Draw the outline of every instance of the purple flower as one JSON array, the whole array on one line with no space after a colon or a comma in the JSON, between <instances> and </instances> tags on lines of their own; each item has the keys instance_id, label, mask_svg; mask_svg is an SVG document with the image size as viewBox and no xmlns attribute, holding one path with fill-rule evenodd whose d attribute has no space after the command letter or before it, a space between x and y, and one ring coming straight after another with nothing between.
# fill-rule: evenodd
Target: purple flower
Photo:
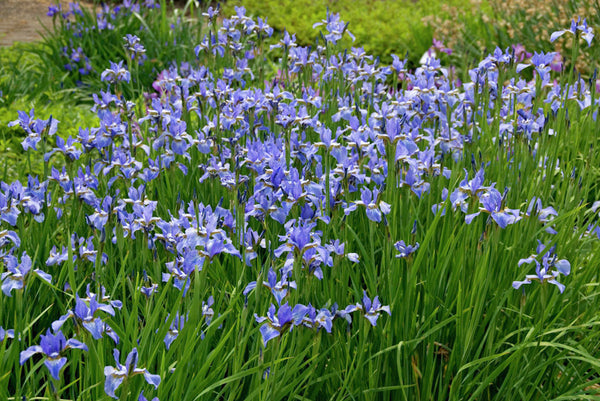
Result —
<instances>
[{"instance_id":1,"label":"purple flower","mask_svg":"<svg viewBox=\"0 0 600 401\"><path fill-rule=\"evenodd\" d=\"M124 366L119 363L120 353L118 349L114 349L113 353L116 364L116 367L108 366L104 367L104 373L106 377L105 384L105 391L108 396L118 399L118 398L115 394L116 389L129 377L139 374L143 374L146 381L157 389L161 381L161 377L158 375L152 375L147 369L137 368L138 353L136 348L134 348L128 355Z\"/></svg>"},{"instance_id":2,"label":"purple flower","mask_svg":"<svg viewBox=\"0 0 600 401\"><path fill-rule=\"evenodd\" d=\"M514 57L516 61L521 62L531 57L532 55L529 51L528 53L526 49L523 44L517 43L519 44L514 45L513 43L512 48L514 52Z\"/></svg>"},{"instance_id":3,"label":"purple flower","mask_svg":"<svg viewBox=\"0 0 600 401\"><path fill-rule=\"evenodd\" d=\"M453 54L452 53L452 49L451 48L447 48L444 44L443 41L433 38L433 44L432 48L435 50L438 50L449 55Z\"/></svg>"},{"instance_id":4,"label":"purple flower","mask_svg":"<svg viewBox=\"0 0 600 401\"><path fill-rule=\"evenodd\" d=\"M376 323L380 312L382 311L386 312L390 317L391 315L390 306L382 306L377 295L372 301L368 296L365 290L363 293L362 305L358 304L356 305L357 309L362 311L364 313L364 317L370 322L372 326L376 326Z\"/></svg>"},{"instance_id":5,"label":"purple flower","mask_svg":"<svg viewBox=\"0 0 600 401\"><path fill-rule=\"evenodd\" d=\"M487 192L483 193L480 197L480 202L483 207L480 207L480 212L475 213L465 216L465 223L470 224L474 218L482 212L489 213L494 221L503 229L510 225L515 223L521 219L520 212L518 209L510 209L502 206L503 198L501 194L494 188L489 188Z\"/></svg>"},{"instance_id":6,"label":"purple flower","mask_svg":"<svg viewBox=\"0 0 600 401\"><path fill-rule=\"evenodd\" d=\"M68 251L67 247L63 246L61 252L58 252L56 246L52 246L54 247L50 251L50 253L46 263L47 266L61 265L68 260ZM76 259L76 255L73 255L73 261L77 260Z\"/></svg>"},{"instance_id":7,"label":"purple flower","mask_svg":"<svg viewBox=\"0 0 600 401\"><path fill-rule=\"evenodd\" d=\"M402 239L394 244L394 246L400 254L396 254L397 259L398 258L405 258L407 257L418 249L420 245L418 242L413 245L407 245Z\"/></svg>"},{"instance_id":8,"label":"purple flower","mask_svg":"<svg viewBox=\"0 0 600 401\"><path fill-rule=\"evenodd\" d=\"M129 83L130 79L130 74L128 70L123 66L123 61L121 61L117 64L111 61L110 64L111 65L110 69L106 69L101 75L101 81L106 81L112 84L122 81Z\"/></svg>"},{"instance_id":9,"label":"purple flower","mask_svg":"<svg viewBox=\"0 0 600 401\"><path fill-rule=\"evenodd\" d=\"M325 308L321 308L318 312L314 319L315 325L317 327L325 329L327 333L332 333L333 320L335 316L331 311Z\"/></svg>"},{"instance_id":10,"label":"purple flower","mask_svg":"<svg viewBox=\"0 0 600 401\"><path fill-rule=\"evenodd\" d=\"M331 43L335 45L342 37L344 33L347 33L354 42L355 38L354 35L347 30L348 24L341 20L339 14L335 13L331 13L327 11L326 19L325 19L320 22L313 24L313 29L324 24L328 33L325 36L326 41Z\"/></svg>"},{"instance_id":11,"label":"purple flower","mask_svg":"<svg viewBox=\"0 0 600 401\"><path fill-rule=\"evenodd\" d=\"M483 186L485 172L482 167L471 181L468 178L468 172L465 168L465 177L456 190L450 195L450 199L453 209L460 207L462 211L466 213L469 205L467 201L469 198L474 196L479 197L480 193L490 188Z\"/></svg>"},{"instance_id":12,"label":"purple flower","mask_svg":"<svg viewBox=\"0 0 600 401\"><path fill-rule=\"evenodd\" d=\"M294 314L288 303L286 303L280 306L278 312L272 303L267 313L267 317L260 317L256 314L254 315L257 323L267 322L259 328L263 339L263 343L265 347L269 341L277 337L285 330L292 325Z\"/></svg>"},{"instance_id":13,"label":"purple flower","mask_svg":"<svg viewBox=\"0 0 600 401\"><path fill-rule=\"evenodd\" d=\"M60 14L62 8L60 4L56 4L58 5L51 5L48 7L48 11L46 15L50 17L53 17Z\"/></svg>"},{"instance_id":14,"label":"purple flower","mask_svg":"<svg viewBox=\"0 0 600 401\"><path fill-rule=\"evenodd\" d=\"M275 256L278 257L287 252L291 252L303 255L306 251L319 245L320 243L320 232L315 230L316 226L316 223L303 221L296 222L291 220L286 224L287 234L284 236L279 236L280 241L287 241L275 250Z\"/></svg>"},{"instance_id":15,"label":"purple flower","mask_svg":"<svg viewBox=\"0 0 600 401\"><path fill-rule=\"evenodd\" d=\"M8 271L3 273L0 277L2 281L2 290L6 296L10 297L13 289L20 290L25 287L25 282L28 277L32 267L32 262L30 257L24 252L23 252L20 263L14 255L8 255L4 256L3 261ZM34 272L41 278L51 284L51 276L39 269L35 269Z\"/></svg>"},{"instance_id":16,"label":"purple flower","mask_svg":"<svg viewBox=\"0 0 600 401\"><path fill-rule=\"evenodd\" d=\"M112 304L102 304L97 301L97 295L92 293L87 303L76 294L76 304L74 309L69 311L52 324L52 328L56 331L60 329L67 320L71 317L75 318L76 322L92 334L92 337L97 340L101 338L104 332L118 344L119 338L109 325L104 322L101 318L97 316L98 312L102 311L114 317L115 313Z\"/></svg>"},{"instance_id":17,"label":"purple flower","mask_svg":"<svg viewBox=\"0 0 600 401\"><path fill-rule=\"evenodd\" d=\"M412 192L420 198L425 193L429 191L430 183L426 182L422 178L424 174L423 171L419 170L415 165L411 165L406 172L404 183L410 187Z\"/></svg>"},{"instance_id":18,"label":"purple flower","mask_svg":"<svg viewBox=\"0 0 600 401\"><path fill-rule=\"evenodd\" d=\"M333 326L333 320L336 316L335 313L326 308L322 308L317 311L310 303L308 306L298 305L294 309L294 324L298 325L302 324L310 328L315 328L319 329L324 328L327 333L331 333Z\"/></svg>"},{"instance_id":19,"label":"purple flower","mask_svg":"<svg viewBox=\"0 0 600 401\"><path fill-rule=\"evenodd\" d=\"M7 125L10 127L18 125L28 133L30 133L36 121L34 118L34 110L32 107L29 114L23 111L17 111L18 119L11 122Z\"/></svg>"},{"instance_id":20,"label":"purple flower","mask_svg":"<svg viewBox=\"0 0 600 401\"><path fill-rule=\"evenodd\" d=\"M566 30L561 30L554 32L551 36L550 41L553 42L567 32L577 36L577 32L581 30L581 37L588 43L588 47L591 46L591 42L594 36L593 29L587 25L586 19L583 20L583 23L580 24L581 19L579 16L577 20L573 19L571 22L571 27Z\"/></svg>"},{"instance_id":21,"label":"purple flower","mask_svg":"<svg viewBox=\"0 0 600 401\"><path fill-rule=\"evenodd\" d=\"M100 231L104 230L104 228L113 210L113 198L110 196L106 196L100 204L99 200L97 205L93 214L87 216L86 219L89 225Z\"/></svg>"},{"instance_id":22,"label":"purple flower","mask_svg":"<svg viewBox=\"0 0 600 401\"><path fill-rule=\"evenodd\" d=\"M185 323L187 319L187 316L181 316L177 313L171 324L167 333L164 339L164 342L167 349L168 350L173 341L177 338L180 330L183 329ZM168 316L167 319L168 322Z\"/></svg>"},{"instance_id":23,"label":"purple flower","mask_svg":"<svg viewBox=\"0 0 600 401\"><path fill-rule=\"evenodd\" d=\"M25 151L32 147L35 151L37 145L41 140L41 135L45 133L50 136L54 135L57 130L59 121L51 117L47 120L37 119L34 118L34 109L31 109L29 116L26 112L18 111L18 120L13 121L8 124L9 128L16 125L22 126L20 127L25 130L28 135L22 143L23 148Z\"/></svg>"},{"instance_id":24,"label":"purple flower","mask_svg":"<svg viewBox=\"0 0 600 401\"><path fill-rule=\"evenodd\" d=\"M365 206L368 219L379 223L382 219L382 214L385 215L389 214L391 210L391 206L387 203L379 199L380 192L376 187L372 192L369 188L363 187L361 190L361 200L355 202L345 209L345 215L356 209L356 205Z\"/></svg>"},{"instance_id":25,"label":"purple flower","mask_svg":"<svg viewBox=\"0 0 600 401\"><path fill-rule=\"evenodd\" d=\"M207 11L201 14L209 19L209 21L213 21L218 15L219 11L219 5L217 2L217 7L216 9L211 6L206 10Z\"/></svg>"},{"instance_id":26,"label":"purple flower","mask_svg":"<svg viewBox=\"0 0 600 401\"><path fill-rule=\"evenodd\" d=\"M125 42L124 47L129 56L133 60L137 60L141 66L146 58L146 50L141 43L140 38L135 35L129 34L125 34L127 35L123 38Z\"/></svg>"},{"instance_id":27,"label":"purple flower","mask_svg":"<svg viewBox=\"0 0 600 401\"><path fill-rule=\"evenodd\" d=\"M44 155L44 161L47 162L54 153L58 152L63 154L71 160L78 160L82 152L75 145L80 143L78 141L69 136L66 143L64 139L57 135L56 139L56 143L57 147L52 149L52 150Z\"/></svg>"},{"instance_id":28,"label":"purple flower","mask_svg":"<svg viewBox=\"0 0 600 401\"><path fill-rule=\"evenodd\" d=\"M534 254L527 258L519 260L518 266L525 264L536 263L536 274L532 275L526 275L525 281L514 281L512 285L516 290L525 284L530 284L534 281L538 281L543 284L545 282L556 285L561 293L565 290L565 286L556 280L560 274L567 276L570 274L571 267L569 262L565 259L557 260L555 253L554 255L555 246L551 247L542 257L541 263L537 260L538 256L548 247L538 240L537 254Z\"/></svg>"},{"instance_id":29,"label":"purple flower","mask_svg":"<svg viewBox=\"0 0 600 401\"><path fill-rule=\"evenodd\" d=\"M158 284L154 283L155 284L152 284L148 287L143 287L145 286L140 287L140 290L144 296L149 299L153 294L158 292Z\"/></svg>"},{"instance_id":30,"label":"purple flower","mask_svg":"<svg viewBox=\"0 0 600 401\"><path fill-rule=\"evenodd\" d=\"M282 300L287 296L288 292L288 288L296 289L296 285L295 281L289 281L289 276L291 276L291 271L288 272L288 274L282 272L282 279L277 281L277 274L271 268L268 273L268 281L263 281L263 286L269 289L279 305L281 305ZM257 283L255 281L248 284L245 289L243 293L246 297L249 292L255 288Z\"/></svg>"},{"instance_id":31,"label":"purple flower","mask_svg":"<svg viewBox=\"0 0 600 401\"><path fill-rule=\"evenodd\" d=\"M32 356L37 353L42 353L46 356L44 363L50 372L51 376L56 380L60 380L59 374L61 370L67 362L67 358L61 355L64 351L70 348L75 348L87 351L88 349L86 345L78 340L72 339L66 340L64 334L60 331L56 334L52 334L48 328L46 335L41 335L40 345L32 346L20 353L20 364L22 365Z\"/></svg>"},{"instance_id":32,"label":"purple flower","mask_svg":"<svg viewBox=\"0 0 600 401\"><path fill-rule=\"evenodd\" d=\"M534 196L531 200L527 209L525 216L529 217L533 214L537 214L539 222L544 223L548 223L553 220L554 216L558 216L557 212L551 205L543 209L541 199ZM551 234L556 234L557 232L553 227L547 226L545 231Z\"/></svg>"}]
</instances>

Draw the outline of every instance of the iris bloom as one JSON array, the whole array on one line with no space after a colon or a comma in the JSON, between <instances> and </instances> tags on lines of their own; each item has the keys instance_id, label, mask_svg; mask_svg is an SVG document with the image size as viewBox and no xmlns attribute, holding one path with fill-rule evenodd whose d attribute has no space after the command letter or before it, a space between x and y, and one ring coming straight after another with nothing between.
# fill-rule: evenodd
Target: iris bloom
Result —
<instances>
[{"instance_id":1,"label":"iris bloom","mask_svg":"<svg viewBox=\"0 0 600 401\"><path fill-rule=\"evenodd\" d=\"M289 274L282 273L282 279L280 280L277 279L277 275L271 268L268 273L268 281L263 281L263 286L269 289L279 305L281 305L282 300L287 296L288 292L288 288L296 289L296 285L295 281L289 281ZM256 287L256 281L253 281L246 286L243 293L245 296Z\"/></svg>"},{"instance_id":2,"label":"iris bloom","mask_svg":"<svg viewBox=\"0 0 600 401\"><path fill-rule=\"evenodd\" d=\"M148 287L143 287L145 286L140 287L140 291L149 299L153 294L158 292L158 285L156 284L152 284Z\"/></svg>"},{"instance_id":3,"label":"iris bloom","mask_svg":"<svg viewBox=\"0 0 600 401\"><path fill-rule=\"evenodd\" d=\"M483 207L480 207L480 212L475 213L465 216L465 223L470 224L474 218L482 212L489 213L494 221L503 229L510 225L515 223L521 219L520 212L518 209L510 209L502 206L503 198L501 194L494 188L490 188L489 190L480 196L480 202Z\"/></svg>"},{"instance_id":4,"label":"iris bloom","mask_svg":"<svg viewBox=\"0 0 600 401\"><path fill-rule=\"evenodd\" d=\"M102 311L114 317L115 313L113 306L109 304L98 303L97 295L93 294L87 302L76 294L76 304L74 309L69 311L59 319L52 323L52 328L56 330L60 329L67 320L72 317L91 334L93 338L97 340L101 338L104 332L118 344L119 338L109 325L104 322L101 318L97 316L98 312Z\"/></svg>"},{"instance_id":5,"label":"iris bloom","mask_svg":"<svg viewBox=\"0 0 600 401\"><path fill-rule=\"evenodd\" d=\"M118 64L111 61L110 63L111 67L110 69L106 69L101 75L101 81L106 81L110 83L116 83L120 81L124 81L129 83L130 79L130 74L128 70L123 66L123 61L120 61Z\"/></svg>"},{"instance_id":6,"label":"iris bloom","mask_svg":"<svg viewBox=\"0 0 600 401\"><path fill-rule=\"evenodd\" d=\"M526 276L524 281L514 281L512 285L516 290L525 284L531 284L533 280L542 283L547 282L556 285L562 294L566 286L557 281L557 277L561 274L567 276L570 274L571 267L568 261L564 259L558 261L554 252L555 246L551 247L542 257L541 263L537 259L538 255L542 253L545 249L547 247L538 240L537 255L535 254L527 258L519 260L518 265L534 263L536 264L536 274Z\"/></svg>"},{"instance_id":7,"label":"iris bloom","mask_svg":"<svg viewBox=\"0 0 600 401\"><path fill-rule=\"evenodd\" d=\"M254 315L257 323L267 322L259 328L263 339L263 343L265 347L269 341L279 336L287 329L291 330L294 325L301 325L307 313L309 308L301 304L295 305L293 309L286 303L280 306L278 312L272 303L266 317L260 317L256 314Z\"/></svg>"},{"instance_id":8,"label":"iris bloom","mask_svg":"<svg viewBox=\"0 0 600 401\"><path fill-rule=\"evenodd\" d=\"M6 296L10 297L13 289L22 290L25 286L25 282L32 268L32 262L30 257L24 252L21 258L21 262L20 264L16 256L10 255L6 255L3 261L8 271L3 273L0 277L2 281L2 290ZM41 278L51 284L51 276L39 269L35 269L34 272Z\"/></svg>"},{"instance_id":9,"label":"iris bloom","mask_svg":"<svg viewBox=\"0 0 600 401\"><path fill-rule=\"evenodd\" d=\"M20 247L20 243L21 243L20 239L18 235L15 231L7 230L4 230L0 231L0 247L4 246L10 242L12 242L15 247ZM15 223L16 221L16 216L15 218Z\"/></svg>"},{"instance_id":10,"label":"iris bloom","mask_svg":"<svg viewBox=\"0 0 600 401\"><path fill-rule=\"evenodd\" d=\"M526 212L525 216L529 217L533 215L537 214L539 222L543 223L543 224L551 222L555 216L559 216L557 212L551 205L543 209L541 199L534 196L530 202ZM557 234L557 231L549 225L544 230L550 234Z\"/></svg>"},{"instance_id":11,"label":"iris bloom","mask_svg":"<svg viewBox=\"0 0 600 401\"><path fill-rule=\"evenodd\" d=\"M274 251L276 257L280 257L284 253L291 252L302 255L308 250L320 245L321 239L320 237L321 233L315 230L316 226L316 223L290 220L286 225L287 232L285 236L279 236L279 241L287 241L277 248Z\"/></svg>"},{"instance_id":12,"label":"iris bloom","mask_svg":"<svg viewBox=\"0 0 600 401\"><path fill-rule=\"evenodd\" d=\"M553 42L564 34L568 32L576 36L578 31L581 31L581 36L588 44L588 46L591 46L591 42L594 36L593 28L589 27L585 19L584 19L582 24L579 24L581 19L580 16L577 20L573 19L571 23L571 27L566 30L561 30L554 32L551 36L550 41Z\"/></svg>"},{"instance_id":13,"label":"iris bloom","mask_svg":"<svg viewBox=\"0 0 600 401\"><path fill-rule=\"evenodd\" d=\"M328 33L325 36L326 41L331 43L335 45L339 40L341 40L344 33L347 33L350 38L354 41L355 40L355 36L347 30L348 24L341 20L339 13L331 13L327 11L326 19L325 19L320 22L313 24L313 30L319 26L325 25Z\"/></svg>"},{"instance_id":14,"label":"iris bloom","mask_svg":"<svg viewBox=\"0 0 600 401\"><path fill-rule=\"evenodd\" d=\"M61 355L64 351L70 348L75 348L87 351L88 349L86 345L78 340L72 339L67 340L62 332L58 330L57 334L52 334L48 328L46 335L41 335L40 345L31 346L27 350L20 352L20 364L22 365L32 356L37 353L43 353L46 357L44 363L50 372L51 376L56 380L60 379L59 375L60 371L67 362L67 358Z\"/></svg>"},{"instance_id":15,"label":"iris bloom","mask_svg":"<svg viewBox=\"0 0 600 401\"><path fill-rule=\"evenodd\" d=\"M358 304L356 306L358 310L360 310L364 313L364 317L370 322L372 326L376 326L376 323L379 316L380 312L386 312L390 317L391 315L390 306L382 306L377 295L372 301L367 295L365 290L364 292L362 301L362 305Z\"/></svg>"},{"instance_id":16,"label":"iris bloom","mask_svg":"<svg viewBox=\"0 0 600 401\"><path fill-rule=\"evenodd\" d=\"M324 328L327 333L332 333L333 321L336 315L326 308L322 308L319 310L316 309L309 303L305 310L299 312L305 312L300 322L300 316L295 316L295 319L299 319L298 320L297 324L302 324L308 327L317 329Z\"/></svg>"},{"instance_id":17,"label":"iris bloom","mask_svg":"<svg viewBox=\"0 0 600 401\"><path fill-rule=\"evenodd\" d=\"M126 34L126 36L122 38L125 42L124 46L128 54L132 60L138 60L138 63L141 65L146 58L146 50L141 43L140 38L135 35L130 34Z\"/></svg>"},{"instance_id":18,"label":"iris bloom","mask_svg":"<svg viewBox=\"0 0 600 401\"><path fill-rule=\"evenodd\" d=\"M418 249L420 245L418 242L413 245L407 245L402 239L394 244L394 246L399 253L395 255L398 258L405 258L407 257Z\"/></svg>"},{"instance_id":19,"label":"iris bloom","mask_svg":"<svg viewBox=\"0 0 600 401\"><path fill-rule=\"evenodd\" d=\"M207 8L206 12L202 13L203 16L209 19L209 21L212 21L218 16L219 12L219 6L217 2L217 7L215 8L211 7L213 6Z\"/></svg>"},{"instance_id":20,"label":"iris bloom","mask_svg":"<svg viewBox=\"0 0 600 401\"><path fill-rule=\"evenodd\" d=\"M104 373L106 377L105 384L105 391L108 396L118 399L114 391L122 384L125 379L138 374L143 374L146 381L157 389L161 381L161 377L158 375L152 375L147 369L137 368L138 353L136 348L134 348L128 355L124 366L120 364L119 360L120 356L120 352L115 348L113 352L116 363L116 367L108 366L104 367Z\"/></svg>"},{"instance_id":21,"label":"iris bloom","mask_svg":"<svg viewBox=\"0 0 600 401\"><path fill-rule=\"evenodd\" d=\"M369 188L363 187L361 190L361 200L349 205L344 211L347 216L352 211L356 209L356 205L365 206L368 219L379 223L382 219L382 214L387 216L391 211L391 206L387 203L379 199L380 191L375 187L372 192Z\"/></svg>"},{"instance_id":22,"label":"iris bloom","mask_svg":"<svg viewBox=\"0 0 600 401\"><path fill-rule=\"evenodd\" d=\"M47 120L37 119L34 118L34 109L31 109L30 113L28 114L22 111L18 111L19 119L11 122L7 125L10 127L18 125L25 130L28 135L22 143L21 143L25 152L30 148L37 150L37 144L42 140L41 136L47 128L46 135L53 136L56 132L59 121L51 117Z\"/></svg>"},{"instance_id":23,"label":"iris bloom","mask_svg":"<svg viewBox=\"0 0 600 401\"><path fill-rule=\"evenodd\" d=\"M255 314L255 319L257 323L267 322L259 328L263 339L263 343L265 347L270 340L278 337L283 330L291 325L292 319L292 309L287 302L285 304L281 305L277 313L274 305L272 303L267 313L267 317L260 317Z\"/></svg>"},{"instance_id":24,"label":"iris bloom","mask_svg":"<svg viewBox=\"0 0 600 401\"><path fill-rule=\"evenodd\" d=\"M70 135L66 142L61 136L56 136L56 147L51 150L51 151L44 154L44 161L49 161L51 157L54 153L62 153L71 160L78 160L83 152L75 145L79 143L76 139L74 139Z\"/></svg>"},{"instance_id":25,"label":"iris bloom","mask_svg":"<svg viewBox=\"0 0 600 401\"><path fill-rule=\"evenodd\" d=\"M181 316L177 313L173 321L172 321L168 331L164 339L164 342L167 350L169 350L170 346L174 340L178 337L180 330L182 330L187 319L187 316ZM168 321L168 316L167 319Z\"/></svg>"}]
</instances>

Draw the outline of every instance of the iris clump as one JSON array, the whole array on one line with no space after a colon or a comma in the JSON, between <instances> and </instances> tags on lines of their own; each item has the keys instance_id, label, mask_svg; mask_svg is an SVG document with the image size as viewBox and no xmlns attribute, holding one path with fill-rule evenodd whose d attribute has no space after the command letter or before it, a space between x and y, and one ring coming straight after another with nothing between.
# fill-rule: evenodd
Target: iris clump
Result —
<instances>
[{"instance_id":1,"label":"iris clump","mask_svg":"<svg viewBox=\"0 0 600 401\"><path fill-rule=\"evenodd\" d=\"M167 68L154 71L153 82L145 86L139 69L150 63L151 43L131 32L122 39L127 53L94 74L105 87L91 99L98 124L80 128L76 136L65 139L58 121L21 112L12 125L22 127L28 156L43 159L45 175L0 184L0 252L3 272L0 323L13 331L0 329L1 345L13 363L0 364L0 379L10 377L5 395L71 397L146 399L145 392L161 399L218 399L361 398L378 393L384 399L494 399L517 387L524 399L563 394L586 397L597 376L598 315L588 306L600 303L593 286L598 258L597 218L594 204L598 137L589 134L597 125L598 100L588 82L550 69L551 56L535 53L528 61L510 49L497 49L467 72L464 84L451 78L449 70L433 57L413 71L397 55L388 67L361 48L339 49L349 27L334 13L318 24L328 32L315 48L301 47L287 31L271 48L272 31L264 19L253 20L241 8L219 24L215 9L206 9L207 28L198 39L194 58L173 60ZM140 12L140 4L127 2L121 11L101 12L95 29L110 29L111 15ZM43 360L54 381L35 375ZM66 369L68 347L89 351L76 353ZM532 282L526 299L514 290ZM116 345L130 351L123 365ZM535 263L535 275L516 272ZM538 241L537 253L522 260ZM281 59L268 69L271 54ZM20 366L39 353L42 359ZM535 66L531 77L523 65ZM32 271L44 280L31 280ZM556 248L566 255L558 260Z\"/></svg>"}]
</instances>

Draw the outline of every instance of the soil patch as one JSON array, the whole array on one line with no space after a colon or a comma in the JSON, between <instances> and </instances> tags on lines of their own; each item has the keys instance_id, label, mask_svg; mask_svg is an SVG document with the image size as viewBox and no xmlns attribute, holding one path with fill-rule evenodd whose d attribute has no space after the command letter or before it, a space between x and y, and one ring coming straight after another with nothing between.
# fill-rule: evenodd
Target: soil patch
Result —
<instances>
[{"instance_id":1,"label":"soil patch","mask_svg":"<svg viewBox=\"0 0 600 401\"><path fill-rule=\"evenodd\" d=\"M56 3L55 1L47 0L0 0L0 33L0 46L10 46L16 42L28 42L35 41L40 39L40 35L43 31L42 23L50 26L52 22L51 18L46 15L49 6Z\"/></svg>"}]
</instances>

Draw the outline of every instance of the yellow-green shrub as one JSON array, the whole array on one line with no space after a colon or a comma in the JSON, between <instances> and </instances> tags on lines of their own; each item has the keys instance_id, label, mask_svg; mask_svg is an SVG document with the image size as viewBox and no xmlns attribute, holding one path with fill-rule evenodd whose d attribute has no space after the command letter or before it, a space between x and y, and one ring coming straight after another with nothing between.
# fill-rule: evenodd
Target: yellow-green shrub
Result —
<instances>
[{"instance_id":1,"label":"yellow-green shrub","mask_svg":"<svg viewBox=\"0 0 600 401\"><path fill-rule=\"evenodd\" d=\"M381 57L382 61L391 61L391 54L405 55L408 51L410 62L415 63L432 44L434 28L426 23L433 16L450 17L450 11L457 10L466 15L473 15L480 10L470 3L458 0L442 1L438 0L426 1L417 1L401 0L397 1L379 0L249 0L228 1L224 9L224 16L233 15L235 6L243 5L249 14L268 18L268 23L276 29L295 33L300 44L309 45L319 36L319 31L312 28L313 24L325 18L328 7L331 12L339 13L344 21L349 22L349 30L357 37L353 45L363 47L368 53Z\"/></svg>"}]
</instances>

